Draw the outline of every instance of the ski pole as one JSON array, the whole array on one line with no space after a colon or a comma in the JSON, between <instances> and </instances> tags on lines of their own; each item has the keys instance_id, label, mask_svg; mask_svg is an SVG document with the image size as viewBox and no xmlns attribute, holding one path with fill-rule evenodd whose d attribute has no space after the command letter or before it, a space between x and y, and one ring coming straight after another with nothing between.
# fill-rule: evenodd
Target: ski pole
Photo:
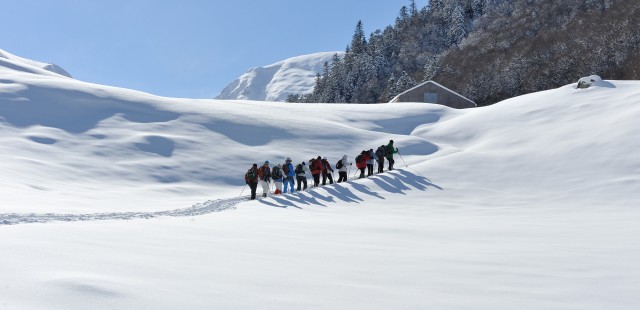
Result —
<instances>
[{"instance_id":1,"label":"ski pole","mask_svg":"<svg viewBox=\"0 0 640 310\"><path fill-rule=\"evenodd\" d=\"M406 167L407 168L412 170L418 174L419 175L423 177L428 181L431 182L431 180L425 176L423 175L418 171L412 168L408 167L408 165L407 165L399 151L398 150L398 154L399 154L401 159L405 165Z\"/></svg>"},{"instance_id":2,"label":"ski pole","mask_svg":"<svg viewBox=\"0 0 640 310\"><path fill-rule=\"evenodd\" d=\"M242 194L246 188L248 184L245 184L245 185L242 190L239 196L240 198L242 195Z\"/></svg>"},{"instance_id":3,"label":"ski pole","mask_svg":"<svg viewBox=\"0 0 640 310\"><path fill-rule=\"evenodd\" d=\"M405 165L407 168L408 166L404 160L400 152L399 153L399 149L397 152L401 159Z\"/></svg>"}]
</instances>

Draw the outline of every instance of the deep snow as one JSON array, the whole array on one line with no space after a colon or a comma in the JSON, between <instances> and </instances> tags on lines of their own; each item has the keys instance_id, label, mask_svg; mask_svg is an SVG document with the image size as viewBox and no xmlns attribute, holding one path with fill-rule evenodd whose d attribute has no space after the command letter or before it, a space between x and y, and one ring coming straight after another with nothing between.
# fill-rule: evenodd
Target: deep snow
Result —
<instances>
[{"instance_id":1,"label":"deep snow","mask_svg":"<svg viewBox=\"0 0 640 310\"><path fill-rule=\"evenodd\" d=\"M13 309L302 309L636 309L640 280L640 226L640 162L636 153L640 146L640 81L606 81L588 89L575 89L576 84L507 100L489 107L461 111L428 104L334 105L162 98L134 91L86 83L55 75L15 59L0 59L0 189L2 200L0 207L0 308ZM288 155L297 162L324 154L332 161L387 142L393 138L403 157L396 156L396 171L311 191L250 202L237 198L243 187L242 174L253 162L282 162Z\"/></svg>"}]
</instances>

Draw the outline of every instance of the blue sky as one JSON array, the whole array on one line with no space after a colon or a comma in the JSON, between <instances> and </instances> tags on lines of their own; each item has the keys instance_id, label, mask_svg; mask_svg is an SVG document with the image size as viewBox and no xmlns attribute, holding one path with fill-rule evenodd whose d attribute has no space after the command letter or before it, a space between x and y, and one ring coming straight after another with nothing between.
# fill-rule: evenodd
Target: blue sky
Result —
<instances>
[{"instance_id":1,"label":"blue sky","mask_svg":"<svg viewBox=\"0 0 640 310\"><path fill-rule=\"evenodd\" d=\"M357 20L362 20L367 34L393 24L401 7L410 4L409 0L334 0L312 1L277 0L261 1L237 0L229 1L207 0L94 0L22 1L0 0L0 23L1 27L0 48L19 56L44 62L54 63L64 68L78 80L139 90L163 96L194 98L213 98L227 85L251 67L262 66L299 55L329 51L343 51L350 40ZM418 7L426 5L428 0L415 1Z\"/></svg>"}]
</instances>

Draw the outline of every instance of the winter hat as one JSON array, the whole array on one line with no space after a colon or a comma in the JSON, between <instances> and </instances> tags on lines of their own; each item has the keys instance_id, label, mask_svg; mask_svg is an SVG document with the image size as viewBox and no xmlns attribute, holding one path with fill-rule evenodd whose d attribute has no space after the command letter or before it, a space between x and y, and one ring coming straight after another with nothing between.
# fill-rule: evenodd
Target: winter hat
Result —
<instances>
[{"instance_id":1,"label":"winter hat","mask_svg":"<svg viewBox=\"0 0 640 310\"><path fill-rule=\"evenodd\" d=\"M263 163L268 165L269 163L269 161L268 160Z\"/></svg>"},{"instance_id":2,"label":"winter hat","mask_svg":"<svg viewBox=\"0 0 640 310\"><path fill-rule=\"evenodd\" d=\"M343 159L347 159L347 155L343 155L342 159L343 157Z\"/></svg>"},{"instance_id":3,"label":"winter hat","mask_svg":"<svg viewBox=\"0 0 640 310\"><path fill-rule=\"evenodd\" d=\"M283 166L281 164L277 164L277 167L280 168Z\"/></svg>"},{"instance_id":4,"label":"winter hat","mask_svg":"<svg viewBox=\"0 0 640 310\"><path fill-rule=\"evenodd\" d=\"M390 143L394 143L394 141L392 140L390 140Z\"/></svg>"},{"instance_id":5,"label":"winter hat","mask_svg":"<svg viewBox=\"0 0 640 310\"><path fill-rule=\"evenodd\" d=\"M327 160L327 157L325 156L322 158L325 160Z\"/></svg>"},{"instance_id":6,"label":"winter hat","mask_svg":"<svg viewBox=\"0 0 640 310\"><path fill-rule=\"evenodd\" d=\"M257 164L254 163L253 166L255 168L257 168Z\"/></svg>"},{"instance_id":7,"label":"winter hat","mask_svg":"<svg viewBox=\"0 0 640 310\"><path fill-rule=\"evenodd\" d=\"M287 157L286 161L289 162L291 162L292 161L290 157Z\"/></svg>"},{"instance_id":8,"label":"winter hat","mask_svg":"<svg viewBox=\"0 0 640 310\"><path fill-rule=\"evenodd\" d=\"M303 160L302 165L306 165L306 164Z\"/></svg>"}]
</instances>

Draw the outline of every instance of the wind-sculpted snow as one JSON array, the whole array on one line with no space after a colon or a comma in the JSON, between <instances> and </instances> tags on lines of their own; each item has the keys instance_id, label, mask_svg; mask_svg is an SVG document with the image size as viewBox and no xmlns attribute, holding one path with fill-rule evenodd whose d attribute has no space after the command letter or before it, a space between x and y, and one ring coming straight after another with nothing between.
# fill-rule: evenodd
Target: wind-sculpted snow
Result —
<instances>
[{"instance_id":1,"label":"wind-sculpted snow","mask_svg":"<svg viewBox=\"0 0 640 310\"><path fill-rule=\"evenodd\" d=\"M16 56L0 49L0 66L8 67L18 71L27 72L36 74L40 74L50 76L57 76L62 77L73 78L66 70L61 67L54 64L50 64L32 60Z\"/></svg>"},{"instance_id":2,"label":"wind-sculpted snow","mask_svg":"<svg viewBox=\"0 0 640 310\"><path fill-rule=\"evenodd\" d=\"M90 221L125 220L144 219L148 219L160 217L182 217L195 216L228 210L234 208L240 203L247 200L247 196L235 198L211 200L202 203L198 203L189 208L152 212L122 212L106 213L84 214L57 214L53 213L41 214L0 214L0 225L11 225L33 223L64 222Z\"/></svg>"},{"instance_id":3,"label":"wind-sculpted snow","mask_svg":"<svg viewBox=\"0 0 640 310\"><path fill-rule=\"evenodd\" d=\"M572 85L508 100L489 107L461 111L422 103L361 105L309 104L164 98L133 91L85 83L29 66L2 65L0 61L0 309L86 309L88 300L94 309L262 309L364 308L371 309L490 309L637 309L640 245L640 167L636 150L640 149L640 89L638 81L611 81L614 87L598 84L583 90ZM242 176L252 163L281 163L290 156L296 164L322 154L333 164L345 154L351 162L359 152L388 143L391 138L399 149L394 170L358 180L353 166L348 172L349 182L248 202Z\"/></svg>"}]
</instances>

